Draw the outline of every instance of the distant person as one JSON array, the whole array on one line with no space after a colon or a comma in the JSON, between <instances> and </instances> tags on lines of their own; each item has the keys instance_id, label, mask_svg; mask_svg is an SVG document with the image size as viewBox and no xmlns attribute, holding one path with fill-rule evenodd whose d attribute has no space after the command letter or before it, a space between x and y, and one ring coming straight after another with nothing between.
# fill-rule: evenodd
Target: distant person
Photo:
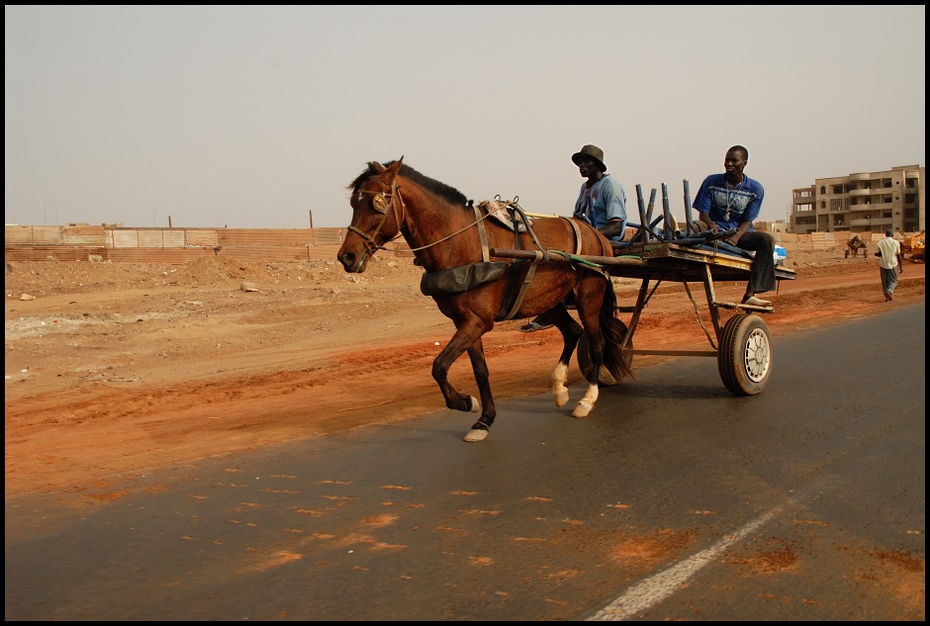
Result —
<instances>
[{"instance_id":1,"label":"distant person","mask_svg":"<svg viewBox=\"0 0 930 626\"><path fill-rule=\"evenodd\" d=\"M620 181L607 172L603 150L595 145L588 144L583 146L580 151L572 155L571 159L578 167L580 175L586 179L580 189L573 213L573 217L583 220L597 228L615 246L623 241L627 222L626 205L626 192ZM533 332L549 328L553 326L544 313L520 328L520 332Z\"/></svg>"},{"instance_id":2,"label":"distant person","mask_svg":"<svg viewBox=\"0 0 930 626\"><path fill-rule=\"evenodd\" d=\"M893 293L898 283L898 275L903 272L903 256L900 242L893 238L893 231L889 229L885 231L885 236L877 244L878 250L875 254L880 257L879 263L881 280L885 301L889 302L893 300Z\"/></svg>"},{"instance_id":3,"label":"distant person","mask_svg":"<svg viewBox=\"0 0 930 626\"><path fill-rule=\"evenodd\" d=\"M771 233L754 231L753 223L760 213L764 194L763 185L742 173L748 161L748 150L740 145L734 145L726 152L724 163L726 173L709 175L704 179L692 205L699 213L699 231L738 231L722 241L745 250L754 251L749 280L742 300L743 304L764 307L772 306L770 301L757 298L757 294L773 290L776 285L774 253L775 239Z\"/></svg>"}]
</instances>

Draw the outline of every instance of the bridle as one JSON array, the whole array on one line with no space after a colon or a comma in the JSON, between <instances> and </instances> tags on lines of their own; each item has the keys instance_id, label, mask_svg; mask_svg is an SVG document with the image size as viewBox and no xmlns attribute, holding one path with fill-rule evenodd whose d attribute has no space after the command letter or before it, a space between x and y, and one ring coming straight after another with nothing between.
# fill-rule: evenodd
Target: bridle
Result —
<instances>
[{"instance_id":1,"label":"bridle","mask_svg":"<svg viewBox=\"0 0 930 626\"><path fill-rule=\"evenodd\" d=\"M387 239L385 243L394 239L401 234L402 225L406 217L406 207L400 192L400 188L395 181L390 182L391 188L390 193L382 191L378 192L370 190L358 189L356 193L358 202L362 201L364 195L368 194L373 196L371 204L373 210L383 215L382 219L371 235L350 224L347 229L355 233L363 239L367 255L372 257L377 250L388 250L382 244L378 244L375 239L385 224L389 211L393 211L398 230L396 234ZM479 215L478 207L474 207L476 212L476 220L437 241L409 250L413 252L424 250L444 242L466 231L472 227L478 225L483 229L482 222L491 216L486 211L483 215ZM384 185L389 184L381 178L377 177ZM394 202L395 198L399 201L399 206ZM536 235L531 232L534 239ZM467 206L472 206L470 201ZM540 247L537 240L537 247Z\"/></svg>"},{"instance_id":2,"label":"bridle","mask_svg":"<svg viewBox=\"0 0 930 626\"><path fill-rule=\"evenodd\" d=\"M375 239L378 235L386 222L389 212L393 212L398 232L388 240L394 239L400 232L403 222L406 217L406 207L395 180L391 182L391 193L360 189L357 192L358 196L357 201L362 201L365 194L372 194L371 206L373 210L383 216L376 229L369 235L353 225L349 225L347 229L359 235L364 240L366 252L371 256L378 250L387 249L381 244L377 243ZM395 204L395 197L400 202Z\"/></svg>"}]
</instances>

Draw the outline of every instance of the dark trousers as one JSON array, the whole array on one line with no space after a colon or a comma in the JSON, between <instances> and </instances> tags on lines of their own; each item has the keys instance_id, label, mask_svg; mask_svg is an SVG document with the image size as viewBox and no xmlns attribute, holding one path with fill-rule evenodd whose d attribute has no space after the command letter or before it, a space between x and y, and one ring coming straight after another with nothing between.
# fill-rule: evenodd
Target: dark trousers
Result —
<instances>
[{"instance_id":1,"label":"dark trousers","mask_svg":"<svg viewBox=\"0 0 930 626\"><path fill-rule=\"evenodd\" d=\"M761 293L774 290L776 285L774 252L775 248L775 238L770 232L748 231L737 241L737 246L744 250L754 251L755 253L751 266L751 274L746 292Z\"/></svg>"}]
</instances>

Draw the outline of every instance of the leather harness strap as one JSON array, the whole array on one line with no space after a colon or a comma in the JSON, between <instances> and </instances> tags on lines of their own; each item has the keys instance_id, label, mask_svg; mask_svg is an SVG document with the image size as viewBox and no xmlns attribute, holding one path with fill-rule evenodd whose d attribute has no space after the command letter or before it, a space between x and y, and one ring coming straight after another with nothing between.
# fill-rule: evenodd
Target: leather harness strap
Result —
<instances>
[{"instance_id":1,"label":"leather harness strap","mask_svg":"<svg viewBox=\"0 0 930 626\"><path fill-rule=\"evenodd\" d=\"M544 256L543 252L538 249L534 251L535 257L530 263L519 291L507 315L500 319L507 320L513 319L520 307L539 264L543 260Z\"/></svg>"},{"instance_id":2,"label":"leather harness strap","mask_svg":"<svg viewBox=\"0 0 930 626\"><path fill-rule=\"evenodd\" d=\"M533 259L529 261L525 274L520 281L518 273L512 274L509 288L506 293L499 313L494 321L501 321L513 319L519 310L534 276L538 266L547 256L536 236L524 211L517 204L510 204L507 208L511 213L514 223L515 249L521 249L518 227L519 220L522 220L536 247ZM479 226L479 232L482 248L482 258L486 263L489 259L489 253L488 242L484 222L477 206L474 206ZM583 247L583 243L580 225L576 219L560 216L560 219L567 220L571 227L574 234L575 244L574 255L581 255ZM611 248L605 248L602 240L600 244L602 256L613 256ZM509 299L513 299L509 306L505 305ZM504 310L508 312L504 315L500 315Z\"/></svg>"},{"instance_id":3,"label":"leather harness strap","mask_svg":"<svg viewBox=\"0 0 930 626\"><path fill-rule=\"evenodd\" d=\"M489 262L490 258L488 241L486 229L483 217L481 211L477 205L472 205L475 213L476 221L478 228L481 245L482 257L482 262Z\"/></svg>"},{"instance_id":4,"label":"leather harness strap","mask_svg":"<svg viewBox=\"0 0 930 626\"><path fill-rule=\"evenodd\" d=\"M574 255L580 255L582 251L582 245L580 228L578 224L578 221L572 218L567 218L562 215L562 219L568 220L574 231L576 244Z\"/></svg>"},{"instance_id":5,"label":"leather harness strap","mask_svg":"<svg viewBox=\"0 0 930 626\"><path fill-rule=\"evenodd\" d=\"M526 273L507 314L503 317L498 317L497 321L513 319L521 306L538 266L545 258L545 254L531 227L528 218L519 206L508 206L514 216L514 220L516 224L516 214L522 219L537 248L534 252L534 259L530 261ZM581 232L576 220L560 216L560 218L568 221L574 231L575 239L575 255L581 254L582 246ZM516 248L520 250L519 236L515 236ZM513 283L513 289L517 286Z\"/></svg>"}]
</instances>

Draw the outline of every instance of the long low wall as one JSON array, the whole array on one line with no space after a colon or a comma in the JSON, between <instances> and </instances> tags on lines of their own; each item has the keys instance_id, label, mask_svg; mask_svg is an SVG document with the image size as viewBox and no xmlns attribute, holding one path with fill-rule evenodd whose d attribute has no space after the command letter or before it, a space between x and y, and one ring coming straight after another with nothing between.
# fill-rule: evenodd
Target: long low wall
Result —
<instances>
[{"instance_id":1,"label":"long low wall","mask_svg":"<svg viewBox=\"0 0 930 626\"><path fill-rule=\"evenodd\" d=\"M171 228L133 228L81 225L61 226L5 225L5 261L66 260L95 260L123 262L154 262L179 264L205 257L227 256L245 261L261 262L333 259L347 232L344 228L285 229ZM821 250L845 246L851 234L815 232L810 234L773 233L778 243L788 251ZM412 256L406 243L399 239L394 242L396 256ZM868 244L881 238L882 234L865 232L858 235Z\"/></svg>"},{"instance_id":2,"label":"long low wall","mask_svg":"<svg viewBox=\"0 0 930 626\"><path fill-rule=\"evenodd\" d=\"M165 228L132 228L80 225L48 226L6 225L5 230L5 261L44 260L89 260L168 263L179 264L205 257L228 256L245 261L291 261L333 258L347 231L343 228L291 229Z\"/></svg>"}]
</instances>

